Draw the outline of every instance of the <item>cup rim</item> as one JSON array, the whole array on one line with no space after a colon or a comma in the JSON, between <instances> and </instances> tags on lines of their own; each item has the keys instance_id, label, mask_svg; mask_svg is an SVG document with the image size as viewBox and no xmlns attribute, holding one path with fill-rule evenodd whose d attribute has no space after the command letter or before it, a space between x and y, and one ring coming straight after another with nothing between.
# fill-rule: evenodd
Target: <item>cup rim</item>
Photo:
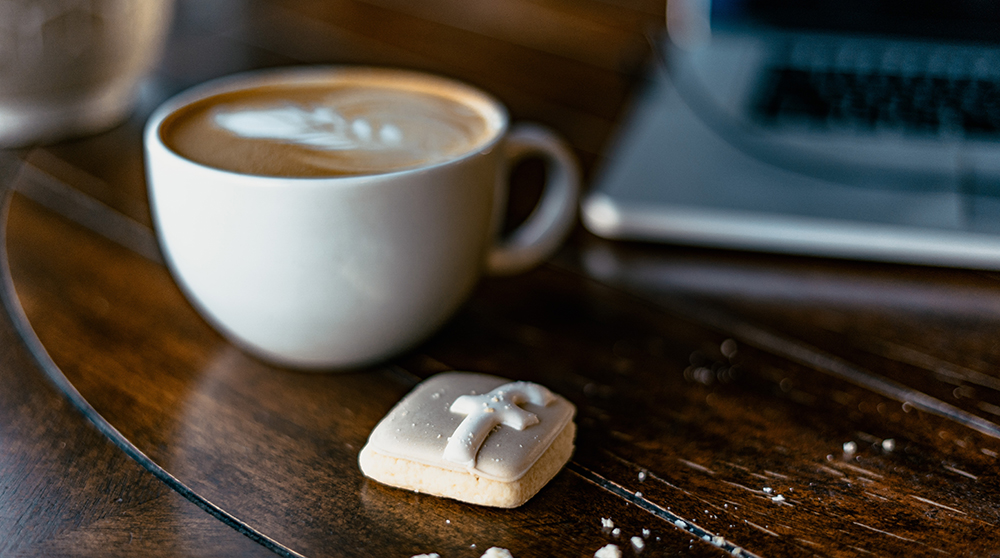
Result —
<instances>
[{"instance_id":1,"label":"cup rim","mask_svg":"<svg viewBox=\"0 0 1000 558\"><path fill-rule=\"evenodd\" d=\"M506 107L495 97L476 87L461 81L431 73L400 68L357 65L311 65L277 67L241 72L212 79L184 90L170 97L158 106L147 120L144 133L144 147L148 155L153 148L173 158L207 172L230 176L238 176L243 180L270 182L278 181L308 184L318 182L363 180L424 172L456 164L493 149L506 134L511 122ZM419 91L432 91L447 88L460 94L463 102L474 106L493 125L494 133L490 138L456 157L430 164L382 172L323 176L279 176L245 173L206 165L185 157L171 148L163 141L161 131L164 121L177 111L202 99L243 89L282 84L307 84L327 81L333 76L361 76L369 83L391 80L398 82L401 78Z\"/></svg>"}]
</instances>

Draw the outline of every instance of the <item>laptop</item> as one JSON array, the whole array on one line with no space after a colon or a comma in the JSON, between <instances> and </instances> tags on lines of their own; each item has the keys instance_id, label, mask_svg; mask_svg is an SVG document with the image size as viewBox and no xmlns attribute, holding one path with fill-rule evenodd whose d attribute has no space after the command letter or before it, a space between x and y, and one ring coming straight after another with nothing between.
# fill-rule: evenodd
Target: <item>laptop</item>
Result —
<instances>
[{"instance_id":1,"label":"laptop","mask_svg":"<svg viewBox=\"0 0 1000 558\"><path fill-rule=\"evenodd\" d=\"M808 255L1000 270L1000 3L982 0L667 0L667 33L658 43L658 55L596 173L594 187L582 201L581 218L588 229L601 237Z\"/></svg>"}]
</instances>

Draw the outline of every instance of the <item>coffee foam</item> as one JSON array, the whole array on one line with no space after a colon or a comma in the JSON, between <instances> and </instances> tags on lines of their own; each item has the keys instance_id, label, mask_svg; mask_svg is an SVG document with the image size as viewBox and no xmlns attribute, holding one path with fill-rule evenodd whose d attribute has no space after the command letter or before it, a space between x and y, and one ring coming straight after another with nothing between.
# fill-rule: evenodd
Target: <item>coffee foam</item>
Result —
<instances>
[{"instance_id":1,"label":"coffee foam","mask_svg":"<svg viewBox=\"0 0 1000 558\"><path fill-rule=\"evenodd\" d=\"M420 90L387 80L383 83L352 82L345 79L327 84L285 85L264 86L211 96L184 107L166 119L161 129L162 139L172 149L185 157L205 165L241 173L271 176L328 176L382 173L430 165L456 158L483 145L496 134L496 125L476 107L445 87L434 90Z\"/></svg>"}]
</instances>

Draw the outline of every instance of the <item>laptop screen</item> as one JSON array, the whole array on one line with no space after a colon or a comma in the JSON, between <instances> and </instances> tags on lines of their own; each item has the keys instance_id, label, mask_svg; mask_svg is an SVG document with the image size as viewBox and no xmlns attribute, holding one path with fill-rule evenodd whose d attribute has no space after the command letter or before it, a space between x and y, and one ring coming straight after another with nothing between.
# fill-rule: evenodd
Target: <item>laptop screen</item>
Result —
<instances>
[{"instance_id":1,"label":"laptop screen","mask_svg":"<svg viewBox=\"0 0 1000 558\"><path fill-rule=\"evenodd\" d=\"M965 41L1000 43L1000 2L993 0L818 0L806 2L799 0L712 0L712 26L751 25L813 31L827 31Z\"/></svg>"}]
</instances>

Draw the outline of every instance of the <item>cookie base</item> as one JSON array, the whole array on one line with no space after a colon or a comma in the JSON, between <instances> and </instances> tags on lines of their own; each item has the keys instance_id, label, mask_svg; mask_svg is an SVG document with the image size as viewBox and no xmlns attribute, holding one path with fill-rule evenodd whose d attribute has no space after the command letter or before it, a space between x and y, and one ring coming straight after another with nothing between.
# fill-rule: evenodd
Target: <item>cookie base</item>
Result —
<instances>
[{"instance_id":1,"label":"cookie base","mask_svg":"<svg viewBox=\"0 0 1000 558\"><path fill-rule=\"evenodd\" d=\"M518 480L507 482L476 476L473 472L449 470L401 458L384 455L367 446L359 454L359 463L362 471L366 476L384 484L417 492L439 496L479 505L504 508L518 507L527 501L555 476L570 458L574 449L576 427L573 422L569 422L535 464Z\"/></svg>"}]
</instances>

